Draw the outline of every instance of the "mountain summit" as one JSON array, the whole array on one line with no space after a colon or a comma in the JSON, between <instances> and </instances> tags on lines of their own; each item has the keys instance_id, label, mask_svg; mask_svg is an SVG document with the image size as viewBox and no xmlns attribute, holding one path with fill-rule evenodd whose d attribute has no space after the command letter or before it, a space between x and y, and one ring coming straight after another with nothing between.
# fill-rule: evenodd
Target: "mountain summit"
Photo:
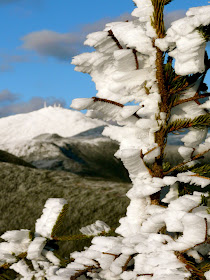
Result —
<instances>
[{"instance_id":1,"label":"mountain summit","mask_svg":"<svg viewBox=\"0 0 210 280\"><path fill-rule=\"evenodd\" d=\"M90 129L105 125L105 122L97 119L91 119L87 117L83 114L79 112L59 107L46 107L39 110L28 113L15 115L8 117L0 118L0 149L5 150L9 150L14 146L30 140L39 135L48 133L49 134L57 134L63 137L69 137L73 136Z\"/></svg>"}]
</instances>

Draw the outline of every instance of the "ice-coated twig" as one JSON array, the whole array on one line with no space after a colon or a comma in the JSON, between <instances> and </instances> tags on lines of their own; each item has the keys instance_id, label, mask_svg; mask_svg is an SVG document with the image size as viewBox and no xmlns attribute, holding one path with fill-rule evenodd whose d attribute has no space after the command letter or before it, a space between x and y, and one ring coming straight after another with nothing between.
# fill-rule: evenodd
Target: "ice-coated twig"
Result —
<instances>
[{"instance_id":1,"label":"ice-coated twig","mask_svg":"<svg viewBox=\"0 0 210 280\"><path fill-rule=\"evenodd\" d=\"M45 204L45 208L44 208L42 216L37 220L35 228L35 232L40 235L47 238L52 239L52 234L53 236L55 229L56 231L56 226L58 226L60 222L60 220L66 212L67 202L65 199L55 198L49 198Z\"/></svg>"},{"instance_id":2,"label":"ice-coated twig","mask_svg":"<svg viewBox=\"0 0 210 280\"><path fill-rule=\"evenodd\" d=\"M108 30L108 36L110 36L116 44L117 45L119 49L123 49L122 45L120 44L118 40L114 35L113 31L112 30ZM134 55L136 65L136 69L139 69L139 64L137 55L137 51L136 49L132 49L132 51ZM128 49L130 49L129 47Z\"/></svg>"},{"instance_id":3,"label":"ice-coated twig","mask_svg":"<svg viewBox=\"0 0 210 280\"><path fill-rule=\"evenodd\" d=\"M209 152L210 150L210 149L207 150L201 153L196 155L190 159L191 160L185 162L185 161L175 166L166 172L164 172L164 175L170 174L170 173L183 166L190 162L200 158L201 157L205 154Z\"/></svg>"},{"instance_id":4,"label":"ice-coated twig","mask_svg":"<svg viewBox=\"0 0 210 280\"><path fill-rule=\"evenodd\" d=\"M123 48L116 37L115 37L113 32L110 28L110 30L108 30L108 36L110 36L114 42L115 42L119 49L123 49Z\"/></svg>"},{"instance_id":5,"label":"ice-coated twig","mask_svg":"<svg viewBox=\"0 0 210 280\"><path fill-rule=\"evenodd\" d=\"M202 242L197 244L190 248L188 248L184 250L180 251L181 254L182 252L182 254L194 248L203 244L208 243L209 245L210 241L210 238L208 238L208 222L206 218L204 218L205 222L206 230L205 236L205 240Z\"/></svg>"},{"instance_id":6,"label":"ice-coated twig","mask_svg":"<svg viewBox=\"0 0 210 280\"><path fill-rule=\"evenodd\" d=\"M210 93L207 93L203 94L196 94L192 97L184 99L181 99L174 103L173 106L174 107L181 104L191 101L193 101L205 98L210 96Z\"/></svg>"},{"instance_id":7,"label":"ice-coated twig","mask_svg":"<svg viewBox=\"0 0 210 280\"><path fill-rule=\"evenodd\" d=\"M71 276L70 279L71 280L75 280L79 277L86 274L87 272L91 272L95 269L97 269L101 267L99 266L86 266L88 267L83 270L76 272L75 275Z\"/></svg>"}]
</instances>

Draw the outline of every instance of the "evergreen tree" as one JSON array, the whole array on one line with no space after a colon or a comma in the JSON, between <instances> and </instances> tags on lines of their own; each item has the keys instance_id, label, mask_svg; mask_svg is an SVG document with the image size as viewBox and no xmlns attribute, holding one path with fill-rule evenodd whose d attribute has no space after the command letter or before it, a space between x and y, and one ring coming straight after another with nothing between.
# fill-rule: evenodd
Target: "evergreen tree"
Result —
<instances>
[{"instance_id":1,"label":"evergreen tree","mask_svg":"<svg viewBox=\"0 0 210 280\"><path fill-rule=\"evenodd\" d=\"M56 228L64 210L65 202L61 203L62 207L54 220L55 226L47 227L47 221L42 217L35 229L39 236L27 241L29 246L24 257L32 261L34 271L26 272L27 263L22 259L17 263L11 258L12 268L24 277L28 275L37 279L38 267L43 266L41 277L52 280L78 279L137 280L159 280L210 279L210 266L208 262L210 222L208 203L209 172L210 166L204 161L210 149L210 138L207 134L210 118L209 113L210 103L205 77L210 67L210 61L205 51L206 43L209 39L210 13L210 6L198 7L189 9L185 17L172 23L169 29L165 31L163 15L164 7L172 0L133 0L136 6L132 14L136 19L132 21L108 23L103 31L89 34L85 43L95 48L96 52L80 54L72 60L77 70L91 75L98 91L97 97L73 100L72 108L81 110L85 109L96 110L103 114L105 120L115 120L120 126L110 125L102 133L119 142L121 146L115 156L121 159L128 171L133 184L127 195L130 200L126 216L120 220L120 225L115 231L115 236L97 236L93 238L92 245L81 252L71 253L72 262L60 269L61 263L53 258L47 257L46 248L44 254L47 259L40 261L43 248L48 239L59 239L56 235ZM183 132L182 143L178 150L183 160L175 166L165 160L165 150L169 134ZM106 235L107 226L98 222L82 232L88 235L94 235L102 231L102 235ZM8 232L3 238L11 243ZM169 190L165 197L161 197L165 189ZM83 238L84 234L79 237L68 237L65 239Z\"/></svg>"}]
</instances>

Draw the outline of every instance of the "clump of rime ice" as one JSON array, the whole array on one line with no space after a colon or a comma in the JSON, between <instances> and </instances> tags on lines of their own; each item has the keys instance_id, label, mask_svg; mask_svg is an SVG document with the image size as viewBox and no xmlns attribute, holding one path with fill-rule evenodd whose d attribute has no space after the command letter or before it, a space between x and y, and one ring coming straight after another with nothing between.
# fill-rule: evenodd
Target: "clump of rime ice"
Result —
<instances>
[{"instance_id":1,"label":"clump of rime ice","mask_svg":"<svg viewBox=\"0 0 210 280\"><path fill-rule=\"evenodd\" d=\"M98 261L102 269L99 275L102 279L137 279L137 274L142 274L142 278L149 279L185 279L191 275L183 263L179 261L173 251L186 250L205 241L207 226L209 219L206 209L203 216L199 214L200 194L196 193L190 196L178 197L178 186L179 182L198 185L204 188L209 184L209 179L198 177L192 172L181 173L176 176L167 176L163 178L152 178L144 163L152 164L160 151L154 140L154 134L165 120L165 115L160 113L158 122L155 118L158 114L160 98L157 88L155 73L155 65L156 51L152 44L152 39L157 37L150 22L154 9L150 0L136 0L137 7L132 14L139 19L131 22L120 22L108 24L104 31L88 35L86 43L96 48L95 53L79 55L72 61L76 66L76 70L90 73L98 91L97 97L114 101L115 103L98 102L93 99L75 99L71 107L79 109L94 109L100 111L106 118L116 120L123 127L110 126L105 128L103 134L120 143L120 148L115 156L121 159L128 171L133 184L132 188L127 194L131 201L127 209L126 217L120 219L120 225L116 231L124 239L112 239L112 249L107 250L110 239L98 237L99 241L96 245L94 239L92 246L84 252L78 253L77 257L90 256ZM166 37L162 39L156 39L155 44L163 51L169 51L169 55L175 58L175 70L178 75L185 75L205 71L204 63L205 41L201 34L197 31L197 27L210 24L210 6L190 9L186 17L173 23L167 31ZM207 149L209 142L202 143L207 135L207 129L197 130L192 128L182 139L184 146L179 148L179 152L184 161L190 161L192 157ZM193 101L181 104L172 109L171 122L180 119L192 118L206 113L204 109L208 107L208 101L201 107ZM170 186L170 190L162 201L169 204L168 208L164 208L151 204L150 195L159 191L165 186ZM179 99L194 97L201 81L199 81L183 92ZM122 268L131 254L137 254L134 260L134 271L124 272ZM158 233L165 225L168 232L175 233L182 233L178 239ZM124 104L133 101L141 104L130 106L116 106L117 102ZM192 252L192 257L199 259L199 246ZM136 61L132 49L137 50L138 69L135 68ZM109 36L110 29L117 40L119 45ZM98 256L97 252L107 252L108 254ZM144 155L144 162L139 154L141 150ZM120 254L116 261L112 254ZM151 92L148 96L145 86Z\"/></svg>"},{"instance_id":2,"label":"clump of rime ice","mask_svg":"<svg viewBox=\"0 0 210 280\"><path fill-rule=\"evenodd\" d=\"M43 278L50 279L55 273L59 268L60 264L60 260L55 256L53 252L46 248L45 247L48 239L51 239L52 230L56 223L59 217L67 203L66 200L57 198L49 198L46 203L41 218L37 220L36 227L35 236L33 239L29 230L18 230L8 231L4 233L1 237L5 242L0 242L0 266L7 264L9 264L11 269L17 272L22 277L19 279L25 279L29 280L36 279L38 280ZM23 256L24 254L26 259L31 261L32 266L28 266L28 261L23 260L25 259L17 260ZM48 225L46 228L46 223Z\"/></svg>"},{"instance_id":3,"label":"clump of rime ice","mask_svg":"<svg viewBox=\"0 0 210 280\"><path fill-rule=\"evenodd\" d=\"M98 91L97 96L101 101L94 99L75 99L71 106L76 109L91 109L100 111L105 119L112 119L122 126L117 127L111 125L105 128L103 134L119 142L120 147L115 156L121 159L128 171L133 184L127 195L131 201L127 209L126 217L120 219L120 225L115 231L122 237L112 238L98 237L93 239L91 247L80 253L74 253L75 262L69 265L69 274L63 269L62 274L72 275L78 264L88 264L88 259L96 260L103 271L90 275L95 279L124 279L129 280L140 279L137 275L142 275L141 279L166 279L183 280L190 276L190 272L186 269L185 264L178 259L174 252L186 250L197 262L201 257L198 244L205 242L210 219L205 206L200 207L201 199L200 193L178 197L178 190L179 182L200 186L204 188L209 184L209 180L204 177L197 177L195 173L189 172L180 173L176 176L166 176L162 179L151 176L145 164L151 164L159 154L160 150L154 139L154 134L164 122L166 117L164 113L159 114L159 108L160 96L158 92L155 71L156 50L153 46L152 39L158 37L150 23L154 10L151 0L135 0L137 6L132 15L139 18L131 22L119 22L107 24L105 30L88 35L86 44L95 47L96 51L90 54L83 54L72 59L77 71L89 73L92 77ZM189 10L186 17L174 22L168 30L165 38L155 40L155 45L163 51L168 51L169 55L175 58L175 72L179 75L185 75L204 72L205 68L204 64L205 40L196 28L203 26L210 24L210 6L193 8ZM182 138L184 145L178 151L186 164L194 156L210 148L208 139L203 143L207 135L207 129L199 129L190 128L188 133ZM169 123L177 120L193 118L205 114L205 110L209 105L207 100L202 106L193 101L179 104L173 109ZM150 196L166 186L170 186L168 194L161 200L168 204L167 208L151 204ZM181 94L180 99L193 97L196 93L201 82L199 79L197 82ZM124 271L124 265L129 263L129 256L134 255L134 271ZM170 235L158 234L164 226ZM139 104L130 106L125 103L134 102ZM180 237L175 239L171 238L179 233ZM134 48L137 52L136 58L133 54ZM114 101L106 103L105 98ZM140 158L140 149L144 157ZM203 196L209 196L205 192Z\"/></svg>"},{"instance_id":4,"label":"clump of rime ice","mask_svg":"<svg viewBox=\"0 0 210 280\"><path fill-rule=\"evenodd\" d=\"M105 222L97 220L96 222L92 224L81 228L80 231L83 234L88 236L89 234L89 236L93 235L97 235L103 232L109 232L110 230L110 228Z\"/></svg>"},{"instance_id":5,"label":"clump of rime ice","mask_svg":"<svg viewBox=\"0 0 210 280\"><path fill-rule=\"evenodd\" d=\"M182 18L174 22L172 22L171 27L167 30L167 34L165 38L161 39L156 39L155 45L163 51L170 50L169 55L175 58L175 70L178 75L183 75L194 74L200 72L200 73L204 72L205 68L204 62L205 48L205 40L199 32L197 28L201 26L205 26L210 24L210 16L209 18L210 10L210 6L203 6L189 9L187 13L186 12L187 17Z\"/></svg>"},{"instance_id":6,"label":"clump of rime ice","mask_svg":"<svg viewBox=\"0 0 210 280\"><path fill-rule=\"evenodd\" d=\"M36 221L35 230L37 234L39 234L44 237L52 239L52 236L51 238L53 227L54 227L59 216L63 209L63 208L67 203L65 199L55 198L51 198L47 200L44 207L42 216Z\"/></svg>"}]
</instances>

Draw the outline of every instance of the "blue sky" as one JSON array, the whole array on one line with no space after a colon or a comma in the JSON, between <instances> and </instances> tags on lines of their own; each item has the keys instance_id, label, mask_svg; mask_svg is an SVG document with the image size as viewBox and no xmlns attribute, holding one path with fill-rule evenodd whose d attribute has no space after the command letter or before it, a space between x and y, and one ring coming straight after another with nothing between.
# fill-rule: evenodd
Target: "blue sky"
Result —
<instances>
[{"instance_id":1,"label":"blue sky","mask_svg":"<svg viewBox=\"0 0 210 280\"><path fill-rule=\"evenodd\" d=\"M61 103L62 106L68 107L72 99L79 97L89 97L94 96L96 92L94 84L89 75L80 73L74 71L74 66L70 64L72 56L89 50L83 44L86 34L96 31L102 30L106 22L117 20L126 20L134 7L132 0L82 0L78 1L68 0L0 0L0 8L1 24L0 35L1 39L0 50L0 117L12 114L31 111L43 107L45 100L48 105L55 103ZM166 11L169 15L168 18L174 18L183 14L189 7L194 6L208 5L208 0L174 0L172 3L166 6ZM209 84L210 78L208 74L207 83Z\"/></svg>"}]
</instances>

